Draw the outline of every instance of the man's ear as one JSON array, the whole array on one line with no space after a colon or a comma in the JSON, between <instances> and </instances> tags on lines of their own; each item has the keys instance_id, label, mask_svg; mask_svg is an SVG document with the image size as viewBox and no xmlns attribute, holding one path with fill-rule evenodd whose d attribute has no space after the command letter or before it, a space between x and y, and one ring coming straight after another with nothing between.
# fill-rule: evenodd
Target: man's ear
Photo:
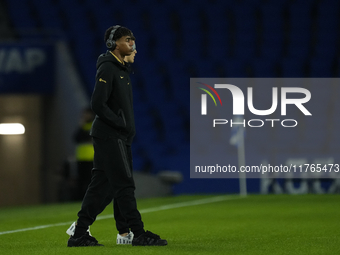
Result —
<instances>
[{"instance_id":1,"label":"man's ear","mask_svg":"<svg viewBox=\"0 0 340 255\"><path fill-rule=\"evenodd\" d=\"M120 41L118 39L116 42L116 49L119 49Z\"/></svg>"}]
</instances>

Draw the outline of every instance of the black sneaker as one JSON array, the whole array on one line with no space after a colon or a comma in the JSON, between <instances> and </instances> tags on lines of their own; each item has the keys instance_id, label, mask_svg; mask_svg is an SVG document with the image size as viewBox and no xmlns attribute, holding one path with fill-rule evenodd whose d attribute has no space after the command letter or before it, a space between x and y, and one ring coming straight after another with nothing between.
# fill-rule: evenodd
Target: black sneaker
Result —
<instances>
[{"instance_id":1,"label":"black sneaker","mask_svg":"<svg viewBox=\"0 0 340 255\"><path fill-rule=\"evenodd\" d=\"M149 231L146 231L146 232L138 237L139 238L134 237L132 241L132 246L163 246L167 245L167 241L165 240L160 238L160 236L153 233Z\"/></svg>"},{"instance_id":2,"label":"black sneaker","mask_svg":"<svg viewBox=\"0 0 340 255\"><path fill-rule=\"evenodd\" d=\"M98 243L98 242L92 235L91 237L87 231L84 235L78 238L74 238L73 236L70 237L67 244L68 247L73 247L90 246L105 246L103 245Z\"/></svg>"}]
</instances>

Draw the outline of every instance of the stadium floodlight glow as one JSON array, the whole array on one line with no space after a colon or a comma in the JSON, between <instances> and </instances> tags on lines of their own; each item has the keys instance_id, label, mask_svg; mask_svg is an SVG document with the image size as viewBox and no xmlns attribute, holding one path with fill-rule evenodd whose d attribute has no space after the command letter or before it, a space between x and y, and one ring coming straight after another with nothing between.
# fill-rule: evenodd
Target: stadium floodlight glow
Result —
<instances>
[{"instance_id":1,"label":"stadium floodlight glow","mask_svg":"<svg viewBox=\"0 0 340 255\"><path fill-rule=\"evenodd\" d=\"M25 132L25 127L20 123L0 123L0 135L17 135L24 134Z\"/></svg>"}]
</instances>

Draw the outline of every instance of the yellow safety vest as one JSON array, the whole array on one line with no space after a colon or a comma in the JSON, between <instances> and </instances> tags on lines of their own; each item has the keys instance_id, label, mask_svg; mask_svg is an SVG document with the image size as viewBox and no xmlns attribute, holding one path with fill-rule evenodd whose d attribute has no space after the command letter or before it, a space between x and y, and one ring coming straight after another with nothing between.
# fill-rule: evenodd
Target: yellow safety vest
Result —
<instances>
[{"instance_id":1,"label":"yellow safety vest","mask_svg":"<svg viewBox=\"0 0 340 255\"><path fill-rule=\"evenodd\" d=\"M77 161L93 161L94 157L94 151L93 144L90 142L84 142L86 143L81 143L76 146L76 157ZM88 123L81 127L85 130L90 130L92 123Z\"/></svg>"}]
</instances>

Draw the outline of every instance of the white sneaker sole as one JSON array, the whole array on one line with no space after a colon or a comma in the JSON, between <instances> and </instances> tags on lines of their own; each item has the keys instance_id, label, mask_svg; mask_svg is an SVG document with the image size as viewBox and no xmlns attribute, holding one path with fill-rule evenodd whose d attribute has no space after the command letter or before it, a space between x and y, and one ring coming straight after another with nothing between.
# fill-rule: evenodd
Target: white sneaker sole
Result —
<instances>
[{"instance_id":1,"label":"white sneaker sole","mask_svg":"<svg viewBox=\"0 0 340 255\"><path fill-rule=\"evenodd\" d=\"M134 236L132 232L130 232L126 237L120 236L122 235L117 234L117 239L116 243L120 245L130 245L132 244L133 236Z\"/></svg>"},{"instance_id":2,"label":"white sneaker sole","mask_svg":"<svg viewBox=\"0 0 340 255\"><path fill-rule=\"evenodd\" d=\"M76 223L75 221L73 224L72 222L72 225L68 228L66 232L69 236L73 236L75 231ZM91 228L89 227L90 228L86 231L88 232L90 236L92 236L89 229Z\"/></svg>"}]
</instances>

